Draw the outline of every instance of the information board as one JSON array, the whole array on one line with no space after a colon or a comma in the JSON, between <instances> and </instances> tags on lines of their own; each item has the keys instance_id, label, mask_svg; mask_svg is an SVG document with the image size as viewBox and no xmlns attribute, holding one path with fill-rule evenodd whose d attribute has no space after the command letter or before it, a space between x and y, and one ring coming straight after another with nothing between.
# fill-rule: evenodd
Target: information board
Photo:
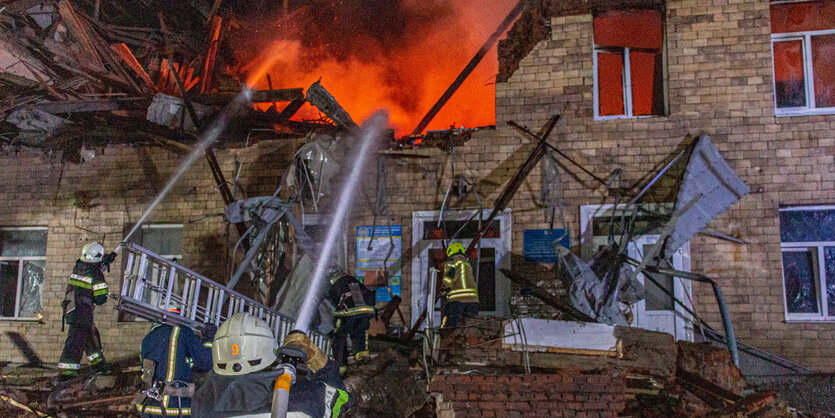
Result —
<instances>
[{"instance_id":1,"label":"information board","mask_svg":"<svg viewBox=\"0 0 835 418\"><path fill-rule=\"evenodd\" d=\"M524 244L523 242L525 260L534 262L549 263L557 262L559 259L553 244L555 240L559 239L559 244L569 249L570 243L570 235L568 229L555 229L551 230L545 229L526 229L524 232Z\"/></svg>"},{"instance_id":2,"label":"information board","mask_svg":"<svg viewBox=\"0 0 835 418\"><path fill-rule=\"evenodd\" d=\"M376 302L387 302L391 300L390 290L393 295L401 296L401 289L402 225L394 225L390 226L384 225L378 225L372 230L372 226L361 226L357 227L356 242L357 253L356 262L356 275L361 281L366 277L375 277L383 271L385 266L389 272L388 289L382 285L376 289Z\"/></svg>"}]
</instances>

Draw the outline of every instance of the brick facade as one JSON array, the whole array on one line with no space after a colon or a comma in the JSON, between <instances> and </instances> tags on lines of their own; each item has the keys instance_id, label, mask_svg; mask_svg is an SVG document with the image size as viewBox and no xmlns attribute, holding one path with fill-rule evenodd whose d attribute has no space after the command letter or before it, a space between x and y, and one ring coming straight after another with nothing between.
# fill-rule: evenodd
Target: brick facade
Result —
<instances>
[{"instance_id":1,"label":"brick facade","mask_svg":"<svg viewBox=\"0 0 835 418\"><path fill-rule=\"evenodd\" d=\"M554 416L600 418L617 416L626 406L626 379L612 370L599 373L581 374L577 372L563 371L546 374L507 374L479 375L444 374L435 375L428 389L436 395L437 417L442 418L485 417L550 417Z\"/></svg>"},{"instance_id":2,"label":"brick facade","mask_svg":"<svg viewBox=\"0 0 835 418\"><path fill-rule=\"evenodd\" d=\"M593 121L592 16L586 7L558 16L547 10L547 36L535 44L496 85L496 131L479 131L464 145L456 148L455 170L477 183L484 205L490 205L534 145L506 125L513 120L536 132L554 112L563 116L550 141L601 177L619 168L627 185L643 177L693 135L708 133L726 160L750 187L752 192L709 226L715 230L737 233L751 244L739 245L700 236L691 241L692 270L714 276L724 290L738 339L821 370L835 370L829 348L835 339L835 324L784 322L778 214L779 205L832 203L835 199L835 175L826 170L833 164L835 116L774 117L768 0L749 0L715 3L687 0L666 2L666 77L668 116L600 121ZM44 296L45 324L0 321L0 332L20 331L46 361L56 359L64 338L58 318L65 277L83 242L97 237L78 226L104 234L107 248L115 247L125 223L135 220L168 178L179 158L163 150L113 146L83 165L61 164L56 158L29 151L5 148L0 156L0 226L48 225L47 280ZM222 211L222 205L204 161L194 167L152 218L152 222L185 223L184 264L211 278L223 277L223 266L214 254L223 246L225 227L217 217L190 224L190 218ZM412 152L432 157L428 160L388 159L387 189L395 223L403 226L402 308L408 319L410 312L412 217L414 211L439 209L450 180L449 155L434 148ZM271 194L298 144L282 140L218 152L223 170L231 177L235 157L244 162L241 178L246 197ZM547 217L540 204L541 174L536 168L508 206L513 210L512 263L515 268L538 272L547 285L552 280L545 267L521 263L524 229L547 228ZM563 201L574 247L579 243L579 205L605 203L605 193L580 172L576 178L562 172ZM147 324L116 324L115 314L107 307L99 311L99 322L108 353L134 355ZM358 199L348 230L348 243L352 243L356 225L370 224L374 185L373 172ZM721 329L718 311L709 287L693 284L694 309L717 329ZM531 298L515 295L513 304L525 312L545 316L550 313ZM75 209L69 201L74 191L98 192L90 209ZM8 338L1 338L0 360L21 360ZM473 207L476 203L471 196L453 207ZM108 279L117 284L117 273L110 273ZM350 261L355 250L350 244Z\"/></svg>"}]
</instances>

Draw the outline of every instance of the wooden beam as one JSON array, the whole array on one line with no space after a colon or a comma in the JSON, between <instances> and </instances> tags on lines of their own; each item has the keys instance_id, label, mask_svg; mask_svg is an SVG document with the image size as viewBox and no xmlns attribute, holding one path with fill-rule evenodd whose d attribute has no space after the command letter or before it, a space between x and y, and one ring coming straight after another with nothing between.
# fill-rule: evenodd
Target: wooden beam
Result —
<instances>
[{"instance_id":1,"label":"wooden beam","mask_svg":"<svg viewBox=\"0 0 835 418\"><path fill-rule=\"evenodd\" d=\"M80 20L73 7L68 0L61 0L58 4L58 11L64 23L75 40L83 48L85 55L85 62L89 68L99 71L105 71L105 66L98 53L94 43L86 29L86 25Z\"/></svg>"},{"instance_id":2,"label":"wooden beam","mask_svg":"<svg viewBox=\"0 0 835 418\"><path fill-rule=\"evenodd\" d=\"M219 39L222 23L221 17L217 16L213 16L211 20L211 25L209 43L206 54L200 88L200 93L207 93L210 89L217 51L219 47Z\"/></svg>"},{"instance_id":3,"label":"wooden beam","mask_svg":"<svg viewBox=\"0 0 835 418\"><path fill-rule=\"evenodd\" d=\"M146 108L150 103L149 99L145 98L118 98L116 99L80 100L58 101L46 101L40 102L32 106L33 107L51 114L96 112L118 110L133 110Z\"/></svg>"},{"instance_id":4,"label":"wooden beam","mask_svg":"<svg viewBox=\"0 0 835 418\"><path fill-rule=\"evenodd\" d=\"M268 103L288 101L292 101L300 99L304 100L303 89L299 88L293 88L289 89L263 90L257 90L252 92L252 98L251 102L256 103ZM192 101L206 105L224 105L233 101L239 94L239 92L221 92L219 93L208 93L194 94L190 96Z\"/></svg>"},{"instance_id":5,"label":"wooden beam","mask_svg":"<svg viewBox=\"0 0 835 418\"><path fill-rule=\"evenodd\" d=\"M572 306L565 300L551 294L540 287L534 281L529 279L520 273L507 269L500 269L503 275L515 283L526 288L533 295L548 305L553 307L564 313L568 318L586 322L595 322L597 321Z\"/></svg>"},{"instance_id":6,"label":"wooden beam","mask_svg":"<svg viewBox=\"0 0 835 418\"><path fill-rule=\"evenodd\" d=\"M427 113L416 127L411 134L415 135L419 134L423 131L471 73L498 40L498 39L518 17L526 7L528 0L520 0L505 18L496 30L487 40L458 76Z\"/></svg>"},{"instance_id":7,"label":"wooden beam","mask_svg":"<svg viewBox=\"0 0 835 418\"><path fill-rule=\"evenodd\" d=\"M138 61L125 43L111 44L110 47L140 78L151 91L152 93L156 93L157 91L156 87L150 77L142 66Z\"/></svg>"}]
</instances>

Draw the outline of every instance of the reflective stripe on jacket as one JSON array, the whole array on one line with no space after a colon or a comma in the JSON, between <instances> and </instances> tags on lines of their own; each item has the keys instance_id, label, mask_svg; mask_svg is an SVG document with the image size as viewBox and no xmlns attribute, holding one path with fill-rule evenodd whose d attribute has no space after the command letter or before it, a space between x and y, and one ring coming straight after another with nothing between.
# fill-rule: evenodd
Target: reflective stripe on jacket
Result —
<instances>
[{"instance_id":1,"label":"reflective stripe on jacket","mask_svg":"<svg viewBox=\"0 0 835 418\"><path fill-rule=\"evenodd\" d=\"M478 292L471 264L461 255L456 255L444 264L444 272L443 287L449 289L447 296L447 300L465 303L478 302Z\"/></svg>"}]
</instances>

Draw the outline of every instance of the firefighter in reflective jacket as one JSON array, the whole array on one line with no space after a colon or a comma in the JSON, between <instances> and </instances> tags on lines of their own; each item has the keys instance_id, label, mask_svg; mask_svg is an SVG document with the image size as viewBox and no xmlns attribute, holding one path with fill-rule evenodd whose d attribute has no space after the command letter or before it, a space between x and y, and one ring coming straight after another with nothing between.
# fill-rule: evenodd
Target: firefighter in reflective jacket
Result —
<instances>
[{"instance_id":1,"label":"firefighter in reflective jacket","mask_svg":"<svg viewBox=\"0 0 835 418\"><path fill-rule=\"evenodd\" d=\"M447 247L446 254L448 258L444 265L444 275L442 288L446 293L446 301L443 311L442 328L451 328L456 327L461 316L473 318L478 316L479 300L476 282L474 278L472 266L466 259L464 246L458 242L453 242Z\"/></svg>"},{"instance_id":2,"label":"firefighter in reflective jacket","mask_svg":"<svg viewBox=\"0 0 835 418\"><path fill-rule=\"evenodd\" d=\"M374 294L354 277L347 274L335 273L330 276L331 287L327 291L327 298L336 309L334 313L336 321L332 344L334 358L343 372L348 363L348 353L347 340L350 335L352 349L355 359L360 360L368 356L367 346L368 342L368 330L370 326L370 320L374 315Z\"/></svg>"},{"instance_id":3,"label":"firefighter in reflective jacket","mask_svg":"<svg viewBox=\"0 0 835 418\"><path fill-rule=\"evenodd\" d=\"M191 400L196 389L192 380L192 369L207 371L212 369L211 335L204 335L204 342L200 341L191 328L157 323L142 341L141 350L143 373L143 382L147 389L135 401L137 410L144 417L186 417L191 416ZM180 315L178 307L172 303L168 311L175 315ZM161 409L165 404L165 411Z\"/></svg>"},{"instance_id":4,"label":"firefighter in reflective jacket","mask_svg":"<svg viewBox=\"0 0 835 418\"><path fill-rule=\"evenodd\" d=\"M63 312L63 318L69 326L68 335L58 364L62 380L70 379L78 375L82 355L86 352L88 362L91 366L95 366L101 372L107 370L107 364L104 360L100 335L95 326L93 316L95 305L102 305L107 301L108 287L103 274L103 269L115 259L115 253L105 255L105 250L101 243L94 242L88 244L83 247L81 258L77 261L69 278L64 300L62 304Z\"/></svg>"}]
</instances>

